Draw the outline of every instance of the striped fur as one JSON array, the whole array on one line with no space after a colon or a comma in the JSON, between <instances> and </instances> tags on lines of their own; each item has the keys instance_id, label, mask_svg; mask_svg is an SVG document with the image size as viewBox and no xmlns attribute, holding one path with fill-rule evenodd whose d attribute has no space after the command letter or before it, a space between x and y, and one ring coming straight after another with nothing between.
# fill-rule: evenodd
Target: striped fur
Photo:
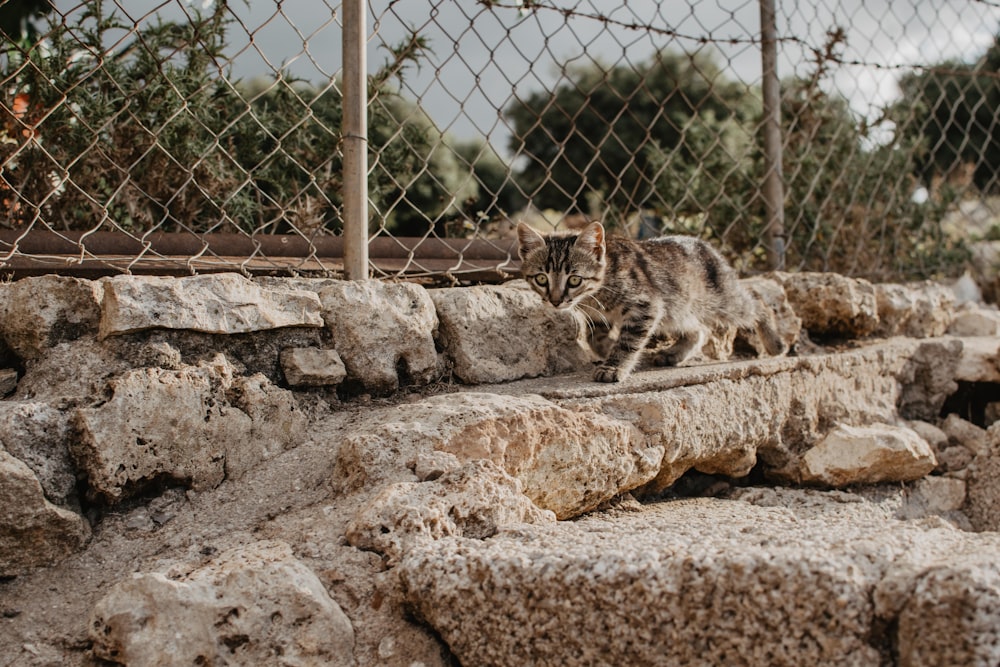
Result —
<instances>
[{"instance_id":1,"label":"striped fur","mask_svg":"<svg viewBox=\"0 0 1000 667\"><path fill-rule=\"evenodd\" d=\"M556 308L572 309L583 317L591 333L591 345L600 360L594 375L595 381L616 382L629 376L644 349L668 338L673 344L656 352L654 360L658 365L677 365L700 351L709 332L736 329L756 331L768 354L783 354L788 349L774 328L773 315L740 286L736 274L717 251L703 241L692 237L670 236L644 241L605 236L603 226L595 222L579 233L542 235L521 222L518 226L522 274L535 291Z\"/></svg>"}]
</instances>

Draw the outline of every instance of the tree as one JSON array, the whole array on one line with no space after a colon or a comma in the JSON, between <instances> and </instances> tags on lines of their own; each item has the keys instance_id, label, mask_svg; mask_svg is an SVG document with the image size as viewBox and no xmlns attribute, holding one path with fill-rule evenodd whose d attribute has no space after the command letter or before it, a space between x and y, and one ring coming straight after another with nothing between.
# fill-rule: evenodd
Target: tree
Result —
<instances>
[{"instance_id":1,"label":"tree","mask_svg":"<svg viewBox=\"0 0 1000 667\"><path fill-rule=\"evenodd\" d=\"M707 124L720 128L733 121L738 125L751 119L760 105L755 95L748 95L746 86L727 79L709 54L688 55L662 51L636 67L622 65L608 69L595 65L566 70L567 81L552 91L537 92L510 105L505 112L513 126L512 151L527 158L518 175L527 196L539 207L546 208L586 210L595 191L606 205L624 212L648 207L671 208L671 202L656 195L670 176L664 169L699 164L702 158L685 139L692 125Z\"/></svg>"},{"instance_id":2,"label":"tree","mask_svg":"<svg viewBox=\"0 0 1000 667\"><path fill-rule=\"evenodd\" d=\"M44 48L33 41L8 45L0 66L0 224L19 227L40 218L53 228L70 230L111 228L134 232L160 230L329 233L340 229L341 172L340 133L343 104L337 85L321 87L282 77L239 82L229 79L226 36L230 19L223 2L182 22L154 20L137 27L104 10L100 0L89 0L76 12L76 25L54 20L47 27ZM416 35L390 50L390 60L370 78L372 97L380 101L370 107L370 145L373 151L372 201L375 208L386 213L386 228L395 233L425 233L439 217L457 213L465 198L476 196L476 182L423 113L392 90L391 81L403 75L406 64L420 59L426 44ZM129 42L106 39L106 34L131 33Z\"/></svg>"},{"instance_id":3,"label":"tree","mask_svg":"<svg viewBox=\"0 0 1000 667\"><path fill-rule=\"evenodd\" d=\"M903 76L899 82L902 98L890 111L901 135L920 143L922 150L916 165L916 173L928 188L943 179L949 179L965 166L971 167L973 183L982 191L1000 192L1000 119L997 114L1000 104L1000 34L986 53L972 64L949 60L923 70Z\"/></svg>"}]
</instances>

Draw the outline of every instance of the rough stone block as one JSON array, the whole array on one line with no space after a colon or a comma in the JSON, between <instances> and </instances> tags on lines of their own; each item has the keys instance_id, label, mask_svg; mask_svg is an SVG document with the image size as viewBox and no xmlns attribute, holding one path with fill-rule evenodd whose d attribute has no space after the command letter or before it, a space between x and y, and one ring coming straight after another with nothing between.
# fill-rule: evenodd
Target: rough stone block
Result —
<instances>
[{"instance_id":1,"label":"rough stone block","mask_svg":"<svg viewBox=\"0 0 1000 667\"><path fill-rule=\"evenodd\" d=\"M19 575L40 567L52 566L82 547L90 536L89 524L78 514L51 504L46 500L40 483L30 468L21 461L0 448L0 577Z\"/></svg>"},{"instance_id":2,"label":"rough stone block","mask_svg":"<svg viewBox=\"0 0 1000 667\"><path fill-rule=\"evenodd\" d=\"M987 430L988 437L985 443L976 449L977 452L970 467L967 482L967 499L963 510L968 516L974 529L982 531L1000 531L1000 423L996 423Z\"/></svg>"},{"instance_id":3,"label":"rough stone block","mask_svg":"<svg viewBox=\"0 0 1000 667\"><path fill-rule=\"evenodd\" d=\"M456 376L463 382L473 384L496 382L563 373L589 367L590 353L584 350L578 340L581 329L572 312L552 308L541 302L537 294L528 289L503 285L430 290L441 323L439 339Z\"/></svg>"},{"instance_id":4,"label":"rough stone block","mask_svg":"<svg viewBox=\"0 0 1000 667\"><path fill-rule=\"evenodd\" d=\"M350 545L383 553L394 563L413 547L426 541L453 535L482 539L492 536L502 527L523 523L555 522L556 518L553 512L539 509L523 494L521 483L491 461L480 460L470 462L433 480L421 483L401 482L387 486L360 510L348 526L346 534Z\"/></svg>"},{"instance_id":5,"label":"rough stone block","mask_svg":"<svg viewBox=\"0 0 1000 667\"><path fill-rule=\"evenodd\" d=\"M337 465L337 485L347 491L382 483L412 481L418 455L433 451L451 453L460 461L490 460L521 482L526 495L540 508L552 511L561 519L577 516L626 491L637 487L651 479L659 468L663 446L647 444L631 425L597 414L565 409L537 396L507 396L470 392L435 396L419 402L375 411L355 425L355 432L340 444Z\"/></svg>"},{"instance_id":6,"label":"rough stone block","mask_svg":"<svg viewBox=\"0 0 1000 667\"><path fill-rule=\"evenodd\" d=\"M104 281L104 298L99 333L103 337L156 328L187 330L220 334L236 334L287 327L323 327L320 300L314 292L293 289L265 288L238 274L223 273L176 278L117 276Z\"/></svg>"},{"instance_id":7,"label":"rough stone block","mask_svg":"<svg viewBox=\"0 0 1000 667\"><path fill-rule=\"evenodd\" d=\"M879 318L875 287L864 279L855 279L832 273L803 272L799 273L776 273L772 275L782 283L788 299L796 313L802 319L802 326L812 335L821 337L860 338L871 336L879 327Z\"/></svg>"},{"instance_id":8,"label":"rough stone block","mask_svg":"<svg viewBox=\"0 0 1000 667\"><path fill-rule=\"evenodd\" d=\"M933 451L926 441L909 428L887 424L872 424L865 426L853 426L840 424L800 458L800 481L807 484L818 484L831 487L888 482L911 481L929 474L937 464Z\"/></svg>"},{"instance_id":9,"label":"rough stone block","mask_svg":"<svg viewBox=\"0 0 1000 667\"><path fill-rule=\"evenodd\" d=\"M50 275L0 284L0 334L9 348L22 359L30 360L38 358L47 349L59 343L73 340L97 331L100 319L103 290L100 282Z\"/></svg>"},{"instance_id":10,"label":"rough stone block","mask_svg":"<svg viewBox=\"0 0 1000 667\"><path fill-rule=\"evenodd\" d=\"M0 446L26 464L38 478L48 500L62 506L69 504L76 494L76 473L69 451L70 430L69 417L65 412L45 403L36 402L2 401L0 405Z\"/></svg>"},{"instance_id":11,"label":"rough stone block","mask_svg":"<svg viewBox=\"0 0 1000 667\"><path fill-rule=\"evenodd\" d=\"M289 385L293 387L301 386L305 387L334 386L340 384L347 376L346 368L338 353L334 350L327 350L315 348L288 348L280 352L280 360L285 378Z\"/></svg>"},{"instance_id":12,"label":"rough stone block","mask_svg":"<svg viewBox=\"0 0 1000 667\"><path fill-rule=\"evenodd\" d=\"M976 303L965 303L956 312L947 332L952 335L966 337L995 337L1000 331L1000 313L994 305L989 307Z\"/></svg>"},{"instance_id":13,"label":"rough stone block","mask_svg":"<svg viewBox=\"0 0 1000 667\"><path fill-rule=\"evenodd\" d=\"M785 290L778 280L763 276L740 280L741 284L767 309L773 314L775 327L780 337L789 349L798 341L802 327L802 320L795 312L788 299ZM749 338L748 342L760 354L765 353L763 344L754 333Z\"/></svg>"},{"instance_id":14,"label":"rough stone block","mask_svg":"<svg viewBox=\"0 0 1000 667\"><path fill-rule=\"evenodd\" d=\"M206 564L195 567L178 567L171 571L136 574L118 584L97 603L91 615L90 632L95 656L116 664L156 666L189 665L329 665L333 667L353 666L354 631L348 618L331 597L315 574L294 557L287 543L263 542L225 551Z\"/></svg>"},{"instance_id":15,"label":"rough stone block","mask_svg":"<svg viewBox=\"0 0 1000 667\"><path fill-rule=\"evenodd\" d=\"M1000 617L996 586L998 536L966 534L943 523L895 520L892 509L850 494L749 488L732 499L687 499L650 505L639 512L611 512L554 524L520 525L483 541L451 536L412 549L397 567L406 596L416 613L436 630L462 664L659 665L798 665L809 664L878 665L892 643L882 629L899 619L901 649L910 641L921 641L920 661L905 664L993 664ZM897 586L882 586L886 573L897 570ZM949 582L948 573L963 573Z\"/></svg>"},{"instance_id":16,"label":"rough stone block","mask_svg":"<svg viewBox=\"0 0 1000 667\"><path fill-rule=\"evenodd\" d=\"M333 337L336 350L343 361L349 378L359 382L369 389L381 392L392 392L402 384L426 384L435 378L439 363L433 337L439 324L433 303L423 287L408 283L393 284L369 280L365 281L344 281L323 287L319 293L323 306L323 318Z\"/></svg>"},{"instance_id":17,"label":"rough stone block","mask_svg":"<svg viewBox=\"0 0 1000 667\"><path fill-rule=\"evenodd\" d=\"M112 503L143 489L146 484L168 480L201 489L214 487L228 475L236 477L261 461L271 458L302 436L306 421L289 393L272 386L261 376L234 379L232 369L221 354L214 361L173 371L156 368L139 369L116 376L109 383L111 398L99 406L76 409L75 424L80 436L71 443L71 449L92 490Z\"/></svg>"},{"instance_id":18,"label":"rough stone block","mask_svg":"<svg viewBox=\"0 0 1000 667\"><path fill-rule=\"evenodd\" d=\"M955 297L951 290L944 286L933 282L926 282L909 285L893 284L878 284L874 285L878 311L879 323L876 333L883 336L903 335L918 338L936 337L944 334L951 324L954 314Z\"/></svg>"}]
</instances>

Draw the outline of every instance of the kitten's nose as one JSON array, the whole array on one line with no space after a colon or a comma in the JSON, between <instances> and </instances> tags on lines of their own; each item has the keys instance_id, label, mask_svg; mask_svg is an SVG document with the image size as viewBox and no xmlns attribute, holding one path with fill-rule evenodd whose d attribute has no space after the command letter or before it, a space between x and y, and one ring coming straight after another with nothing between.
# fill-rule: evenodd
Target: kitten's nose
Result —
<instances>
[{"instance_id":1,"label":"kitten's nose","mask_svg":"<svg viewBox=\"0 0 1000 667\"><path fill-rule=\"evenodd\" d=\"M556 293L554 292L550 294L549 299L550 303L555 307L559 307L563 303L564 299L564 293Z\"/></svg>"}]
</instances>

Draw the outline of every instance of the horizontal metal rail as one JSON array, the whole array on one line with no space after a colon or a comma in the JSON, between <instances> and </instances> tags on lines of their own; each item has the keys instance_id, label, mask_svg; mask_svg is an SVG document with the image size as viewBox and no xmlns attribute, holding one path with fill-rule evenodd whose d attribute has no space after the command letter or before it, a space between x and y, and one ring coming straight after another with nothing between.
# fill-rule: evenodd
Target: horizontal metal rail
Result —
<instances>
[{"instance_id":1,"label":"horizontal metal rail","mask_svg":"<svg viewBox=\"0 0 1000 667\"><path fill-rule=\"evenodd\" d=\"M26 232L0 231L0 272L14 279L55 272L81 277L97 277L122 273L176 275L209 272L237 271L252 275L296 274L343 275L344 242L340 236L320 236L310 239L297 235L270 235L155 233L137 237L115 232L59 232L32 230ZM515 241L430 238L401 238L377 237L369 241L370 264L374 273L415 277L441 275L464 280L493 282L508 278L519 270Z\"/></svg>"}]
</instances>

